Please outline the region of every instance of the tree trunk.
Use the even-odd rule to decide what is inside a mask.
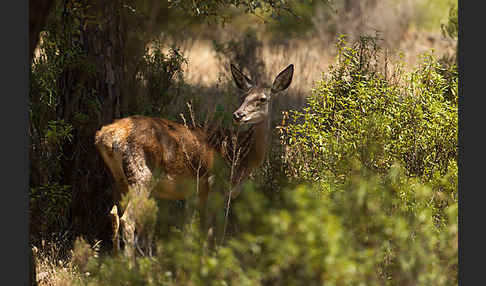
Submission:
[[[98,19],[102,21],[101,25],[90,25],[84,32],[84,47],[90,57],[96,65],[96,81],[92,83],[92,88],[99,91],[99,98],[102,104],[101,109],[101,124],[111,123],[114,118],[120,117],[119,102],[123,89],[124,79],[124,42],[125,30],[123,26],[121,14],[122,12],[121,1],[117,0],[98,0],[93,8],[97,11],[101,11],[102,16]]]
[[[94,68],[94,73],[89,74],[84,70],[67,70],[61,79],[64,83],[61,108],[57,116],[74,125],[73,139],[62,148],[66,160],[63,160],[63,183],[71,186],[72,200],[70,221],[75,224],[79,232],[105,240],[111,236],[109,224],[108,207],[113,205],[113,200],[111,194],[105,191],[109,188],[111,182],[109,177],[94,145],[94,134],[102,125],[110,123],[116,118],[120,117],[120,99],[123,88],[125,75],[124,66],[124,37],[125,33],[121,13],[121,0],[98,0],[91,2],[92,6],[88,12],[90,16],[95,16],[95,23],[90,23],[81,29],[80,44]],[[83,123],[79,123],[78,114],[86,114],[89,118]],[[100,102],[99,110],[89,102]]]

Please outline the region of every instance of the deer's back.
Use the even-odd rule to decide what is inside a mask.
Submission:
[[[214,152],[207,144],[206,136],[200,129],[190,129],[185,126],[166,119],[141,116],[130,116],[116,121],[108,125],[103,126],[96,134],[95,139],[95,144],[106,161],[106,157],[120,157],[122,162],[134,162],[140,164],[146,164],[150,170],[159,169],[166,174],[170,176],[178,176],[195,177],[199,168],[199,175],[204,174],[212,167]],[[130,182],[130,174],[126,174]]]

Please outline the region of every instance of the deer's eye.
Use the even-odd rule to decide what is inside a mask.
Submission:
[[[263,103],[267,101],[267,98],[263,97],[258,100]]]

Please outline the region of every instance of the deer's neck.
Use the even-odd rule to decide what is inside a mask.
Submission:
[[[232,176],[233,185],[246,179],[253,170],[261,165],[266,155],[270,140],[270,119],[266,118],[265,120],[257,124],[253,125],[248,129],[244,131],[238,131],[235,135],[232,131],[216,129],[216,132],[207,138],[209,145],[219,150],[219,152],[230,164],[234,164],[235,168],[235,172]],[[232,138],[237,139],[234,142]],[[236,135],[236,138],[231,136]]]
[[[250,149],[247,156],[247,167],[250,171],[260,166],[264,159],[267,152],[270,141],[270,119],[267,117],[264,121],[253,126],[252,125],[252,130],[248,130],[253,133],[251,133],[251,143],[249,147]]]

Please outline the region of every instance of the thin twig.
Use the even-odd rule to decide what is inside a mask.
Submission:
[[[241,150],[241,148],[238,148],[238,152],[236,147],[237,145],[237,140],[238,134],[233,134],[232,138],[233,148],[233,157],[230,176],[230,190],[229,190],[227,203],[223,231],[221,242],[223,244],[226,232],[229,213],[231,202],[231,198],[233,189],[233,181],[235,173],[235,169],[237,165],[240,158]]]

